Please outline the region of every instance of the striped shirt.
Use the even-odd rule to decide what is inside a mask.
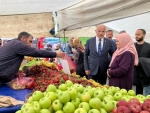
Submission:
[[[56,57],[56,52],[51,52],[46,50],[42,50],[35,48],[29,46],[22,41],[17,39],[14,39],[10,41],[6,44],[1,47],[0,48],[0,81],[2,81],[4,83],[9,82],[13,79],[15,78],[16,74],[17,73],[20,66],[24,58],[24,56],[41,57],[52,58]]]

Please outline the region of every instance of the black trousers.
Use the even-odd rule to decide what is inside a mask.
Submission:
[[[136,96],[138,94],[142,94],[143,96],[143,87],[139,85],[137,86],[136,87]]]
[[[96,75],[90,75],[89,74],[88,79],[92,79],[101,84],[101,85],[105,85],[106,84],[107,76],[106,72],[104,73],[102,73],[100,68],[100,66]]]

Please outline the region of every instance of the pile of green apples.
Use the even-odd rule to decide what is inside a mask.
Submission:
[[[134,90],[129,90],[127,93],[127,90],[112,86],[108,89],[105,87],[102,88],[98,87],[94,88],[90,86],[83,87],[81,84],[74,84],[69,80],[68,80],[63,84],[62,84],[57,88],[53,85],[52,84],[48,86],[45,92],[37,91],[36,91],[28,98],[26,103],[20,108],[22,109],[16,112],[17,113],[111,113],[114,108],[116,108],[117,102],[122,99],[128,101],[135,96],[141,103],[147,98],[142,95],[136,95]]]

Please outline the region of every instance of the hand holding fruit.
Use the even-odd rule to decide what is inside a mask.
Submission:
[[[64,58],[65,54],[64,52],[56,52],[56,56],[60,58]]]

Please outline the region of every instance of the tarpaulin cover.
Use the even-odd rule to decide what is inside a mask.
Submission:
[[[14,90],[9,87],[10,86],[4,85],[2,86],[0,86],[0,95],[9,96],[10,96],[16,99],[17,100],[25,101],[27,97],[32,91],[33,90],[28,89],[18,90]],[[0,113],[14,113],[21,108],[21,105],[13,107],[1,108],[0,109]]]

